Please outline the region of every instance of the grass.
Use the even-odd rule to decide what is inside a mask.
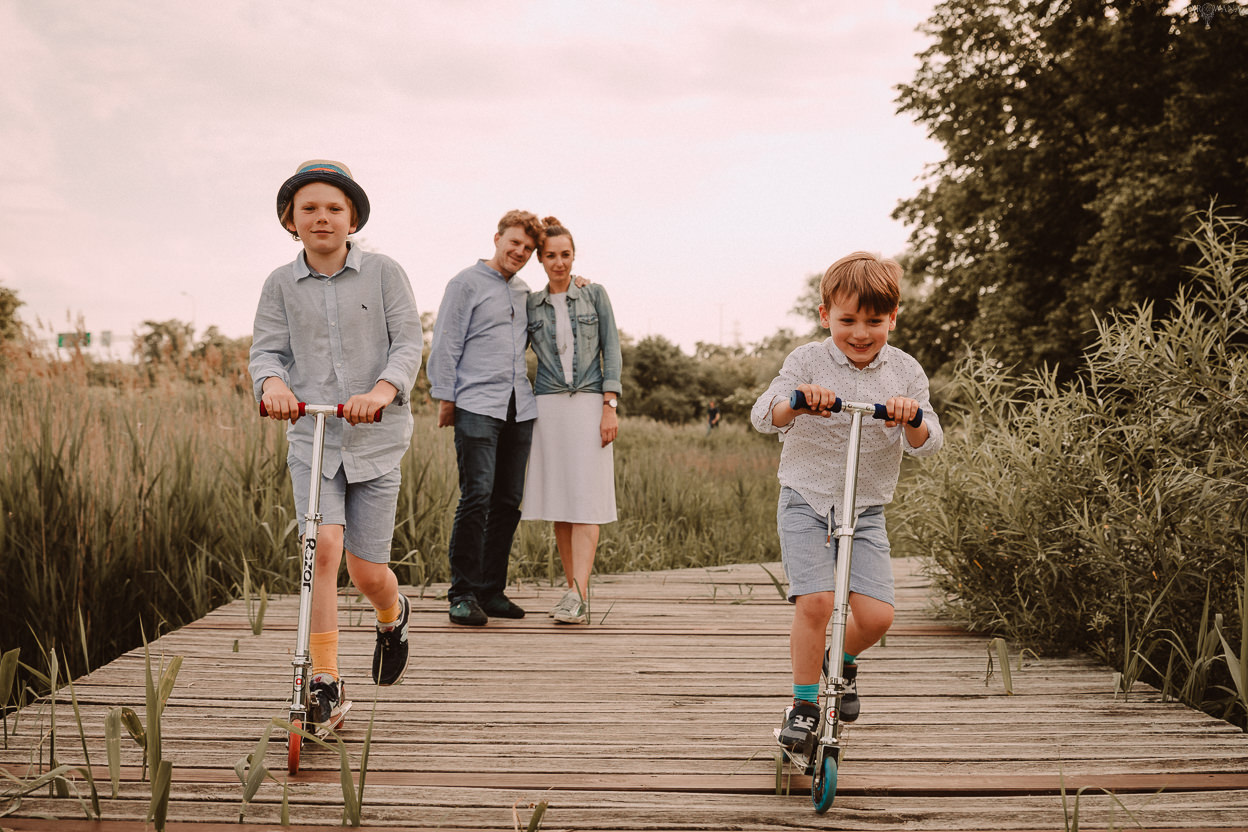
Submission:
[[[294,590],[297,530],[282,427],[258,417],[248,396],[232,387],[181,383],[145,390],[90,386],[70,378],[30,376],[20,381],[0,375],[0,573],[6,576],[0,615],[1,650],[22,648],[30,655],[44,646],[65,657],[67,675],[76,676],[142,643],[143,632],[157,635],[200,617],[229,598],[246,597],[253,630],[262,628],[268,595]],[[699,425],[676,427],[639,419],[624,419],[616,454],[619,521],[603,528],[596,568],[601,573],[778,559],[774,519],[778,443],[738,425],[726,426],[708,439]],[[414,440],[405,458],[392,556],[401,581],[421,587],[449,579],[447,548],[458,490],[451,430],[438,430],[432,408],[417,412]],[[550,523],[521,523],[512,553],[510,581],[563,581]],[[32,680],[20,670],[0,696]]]
[[[927,554],[948,614],[1020,646],[1055,654],[1084,650],[1119,669],[1124,693],[1140,678],[1175,692],[1185,702],[1248,728],[1248,681],[1242,662],[1248,643],[1244,600],[1248,578],[1241,566],[1248,543],[1248,222],[1210,212],[1190,241],[1204,258],[1166,317],[1157,319],[1148,305],[1101,321],[1081,374],[1071,383],[1058,383],[1056,371],[1044,371],[1017,378],[988,355],[969,355],[943,387],[942,420],[947,427],[945,449],[914,472],[908,487],[918,500],[900,495],[889,520],[895,549],[911,554]]]

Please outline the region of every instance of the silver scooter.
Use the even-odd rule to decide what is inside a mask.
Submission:
[[[308,720],[311,666],[310,651],[310,624],[318,531],[323,518],[319,511],[321,476],[326,420],[330,415],[342,419],[344,405],[316,405],[300,402],[297,409],[300,417],[311,415],[315,420],[314,426],[309,495],[302,546],[299,606],[295,652],[292,660],[293,676],[288,722],[297,729],[304,730]],[[292,776],[299,771],[303,735],[297,731],[290,731],[287,739],[288,771]],[[334,724],[325,726],[311,726],[319,736],[327,736],[330,731],[340,728],[350,707],[350,702],[346,700]],[[269,416],[266,407],[260,403],[260,414],[263,418]],[[373,422],[381,422],[382,410],[378,410]]]
[[[848,680],[844,678],[844,644],[849,607],[848,600],[850,571],[856,516],[853,512],[856,496],[856,484],[863,415],[882,420],[889,420],[886,405],[843,401],[838,396],[831,407],[832,412],[848,412],[851,416],[841,521],[836,528],[837,552],[834,591],[834,604],[824,672],[820,681],[821,720],[817,732],[819,739],[812,751],[804,754],[780,747],[787,758],[805,774],[812,777],[812,802],[817,813],[826,813],[835,799],[838,767],[844,754],[843,721],[839,719],[841,700],[847,690]],[[795,410],[809,410],[805,395],[799,390],[793,390],[789,405]],[[921,408],[908,425],[917,428],[922,424],[923,414]]]

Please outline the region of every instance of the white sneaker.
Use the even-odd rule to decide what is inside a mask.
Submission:
[[[570,610],[572,605],[579,601],[579,594],[575,588],[569,588],[548,614],[551,618],[555,617],[556,613],[562,610]]]
[[[550,615],[559,623],[580,624],[588,623],[588,608],[578,589],[574,587],[569,589],[551,611]]]

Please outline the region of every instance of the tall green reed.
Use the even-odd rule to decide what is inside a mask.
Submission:
[[[89,387],[65,388],[54,379],[6,384],[0,407],[0,574],[5,574],[4,604],[0,604],[0,630],[8,643],[34,650],[37,640],[53,646],[81,641],[83,656],[68,655],[70,673],[85,672],[88,655],[104,661],[141,643],[141,627],[151,632],[178,626],[202,615],[237,592],[246,564],[270,586],[288,587],[293,571],[286,561],[295,544],[288,527],[290,489],[284,461],[284,437],[261,423],[243,397],[224,389],[185,386],[175,395]]]
[[[73,676],[142,643],[141,629],[158,634],[201,616],[220,603],[264,588],[267,595],[293,590],[298,549],[296,516],[287,469],[284,427],[259,418],[251,398],[228,385],[169,385],[147,390],[125,390],[32,375],[20,381],[0,375],[0,572],[6,576],[0,614],[1,649],[80,643],[83,649],[67,654],[67,671]],[[599,573],[778,559],[774,520],[778,444],[739,425],[724,426],[708,439],[697,425],[674,427],[640,419],[625,419],[616,451],[619,522],[604,527],[596,569]],[[447,550],[459,489],[451,429],[438,429],[433,411],[417,411],[415,435],[404,461],[392,556],[401,580],[421,587],[450,578]],[[510,580],[562,582],[550,523],[522,523],[513,552]],[[262,625],[262,611],[254,607],[252,626]]]
[[[1206,608],[1231,620],[1238,612],[1236,571],[1248,542],[1248,243],[1244,221],[1209,212],[1189,241],[1202,253],[1201,264],[1165,319],[1155,319],[1150,305],[1103,320],[1077,380],[1060,385],[1051,371],[1016,378],[986,355],[967,356],[943,391],[947,442],[943,452],[918,470],[899,498],[892,527],[895,547],[906,553],[930,555],[936,584],[947,598],[948,611],[978,628],[1048,652],[1087,649],[1132,676],[1175,664],[1164,659],[1172,644],[1196,645],[1203,655],[1209,638]],[[1225,661],[1201,669],[1212,674],[1202,695],[1224,702]]]

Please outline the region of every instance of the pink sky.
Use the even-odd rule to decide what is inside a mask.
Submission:
[[[212,323],[231,336],[248,334],[263,277],[299,250],[277,224],[273,206],[278,185],[306,158],[344,160],[370,196],[373,214],[360,240],[404,265],[422,310],[436,311],[445,283],[459,270],[490,253],[495,222],[510,207],[557,215],[577,235],[577,270],[608,287],[621,329],[634,337],[661,334],[691,350],[696,341],[753,342],[800,321],[788,314],[807,276],[855,248],[900,253],[908,231],[889,216],[898,201],[917,192],[924,169],[941,150],[896,109],[894,85],[911,81],[926,39],[915,31],[934,5],[927,0],[851,4],[789,0],[680,0],[676,2],[476,2],[262,3],[236,1],[151,3],[141,0],[0,0],[0,147],[10,164],[0,208],[0,284],[19,292],[24,320],[55,332],[80,313],[91,332],[113,331],[115,354],[128,354],[129,335],[146,319],[194,319],[198,333]],[[534,288],[545,284],[536,261],[520,274]]]

